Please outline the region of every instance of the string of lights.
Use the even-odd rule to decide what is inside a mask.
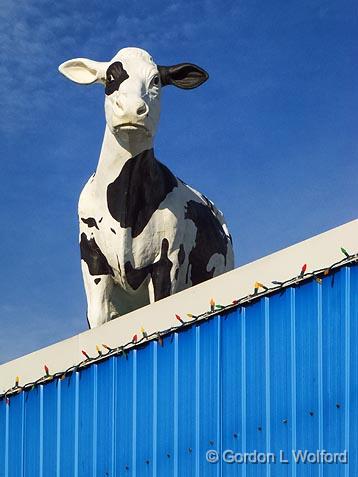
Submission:
[[[209,309],[198,315],[187,313],[185,319],[179,315],[174,315],[179,324],[166,329],[148,334],[142,326],[140,330],[141,338],[136,333],[128,343],[113,348],[107,344],[97,345],[96,348],[97,356],[91,356],[84,350],[81,351],[85,359],[63,371],[58,372],[51,374],[48,366],[44,364],[44,375],[35,381],[27,383],[21,386],[19,376],[15,377],[14,386],[9,389],[0,395],[0,399],[5,399],[7,404],[10,404],[10,397],[21,392],[34,389],[36,386],[46,384],[57,379],[62,380],[67,376],[80,370],[88,366],[113,356],[122,356],[127,359],[128,351],[145,343],[151,341],[156,340],[160,346],[164,345],[163,338],[173,333],[196,324],[199,321],[210,319],[219,314],[224,310],[231,310],[251,303],[267,295],[291,286],[296,285],[308,280],[313,279],[322,285],[322,277],[328,276],[332,271],[345,265],[353,264],[358,262],[358,253],[350,254],[342,246],[341,251],[344,256],[341,260],[334,263],[327,267],[311,271],[307,271],[307,263],[303,264],[298,275],[284,281],[272,280],[270,287],[260,282],[256,281],[253,288],[253,293],[232,301],[231,303],[225,305],[217,304],[212,297],[209,302]],[[105,351],[101,351],[102,346]]]

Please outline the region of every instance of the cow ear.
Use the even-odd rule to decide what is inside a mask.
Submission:
[[[161,81],[162,86],[169,85],[173,85],[180,88],[185,89],[192,89],[197,87],[204,83],[209,77],[208,73],[203,69],[196,65],[188,63],[182,63],[177,65],[169,66],[158,66],[158,70],[160,75]]]
[[[107,66],[107,62],[99,62],[91,60],[84,58],[76,58],[67,61],[61,64],[58,69],[65,76],[72,81],[81,84],[90,84],[98,82],[103,83],[105,82],[105,77]]]

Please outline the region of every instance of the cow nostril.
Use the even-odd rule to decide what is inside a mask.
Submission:
[[[144,102],[137,110],[137,115],[142,116],[146,114],[148,110],[147,106]]]

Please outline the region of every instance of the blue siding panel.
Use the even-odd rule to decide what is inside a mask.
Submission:
[[[45,384],[0,401],[0,477],[218,477],[281,476],[354,477],[358,476],[358,266],[344,266],[324,278],[322,282],[312,280],[277,292],[163,338],[163,346],[156,341],[146,343],[124,356],[116,356],[72,373],[64,379]],[[216,462],[206,462],[206,451],[215,449],[220,457],[227,448],[237,453],[250,452],[273,452],[277,461],[269,465]],[[291,449],[298,450],[340,452],[348,450],[349,464],[294,464]],[[288,464],[279,462],[281,450],[288,460]]]
[[[6,457],[6,449],[8,440],[7,433],[7,408],[8,406],[5,399],[0,401],[0,477],[5,477]]]
[[[292,392],[291,372],[292,368],[291,357],[291,290],[286,290],[281,294],[277,294],[271,297],[269,303],[269,338],[270,400],[270,449],[266,450],[272,452],[280,458],[280,452],[283,452],[282,457],[290,461],[292,446],[292,423],[291,414]],[[271,464],[273,475],[287,476],[291,474],[292,470],[292,465],[281,463]]]
[[[186,475],[188,477],[192,477],[196,476],[196,466],[199,461],[196,457],[198,453],[197,447],[198,443],[197,422],[197,399],[198,367],[196,366],[197,342],[197,328],[193,327],[178,334],[177,342],[178,344],[178,387],[179,391],[178,408],[178,454],[180,457],[178,464],[178,476]]]
[[[43,402],[42,436],[43,446],[43,473],[41,477],[56,476],[57,469],[58,455],[59,433],[57,415],[57,407],[58,403],[57,401],[59,388],[60,386],[59,382],[55,381],[48,384],[42,388]]]
[[[296,366],[296,427],[297,431],[296,442],[296,449],[309,450],[314,450],[319,449],[319,382],[318,375],[319,361],[318,357],[319,353],[318,338],[319,304],[320,285],[314,281],[306,284],[298,286],[295,291],[296,303],[295,316],[295,326],[296,348],[295,352]],[[318,468],[314,465],[308,465],[298,464],[296,471],[298,477],[305,476],[317,476]]]
[[[243,378],[242,373],[243,362],[242,351],[242,322],[244,318],[244,309],[240,309],[222,317],[221,341],[222,403],[222,450],[230,449],[242,452],[244,448],[244,438],[242,430],[245,413],[243,412],[242,385]],[[243,467],[238,465],[227,465],[226,473],[227,477],[235,477],[242,476]]]
[[[40,442],[40,436],[42,433],[40,426],[41,421],[40,416],[42,412],[42,403],[41,405],[42,396],[41,387],[37,387],[30,391],[24,393],[24,403],[25,407],[24,412],[24,432],[26,436],[24,440],[24,477],[30,477],[40,475],[40,464],[42,467],[42,446]]]
[[[154,348],[156,351],[156,344],[151,343],[138,351],[137,356],[137,366],[136,405],[136,437],[135,444],[136,476],[141,477],[150,477],[153,473],[153,380],[154,375],[153,368],[153,360]]]
[[[93,438],[93,444],[96,448],[97,455],[96,458],[94,475],[98,476],[115,477],[114,464],[115,448],[114,433],[115,411],[115,404],[116,400],[114,383],[116,364],[115,358],[112,358],[97,366],[97,388],[95,394],[96,406],[94,418],[98,424],[96,426],[97,430]]]
[[[341,292],[347,288],[347,278],[346,269],[342,268],[332,275],[330,280],[325,280],[322,285],[322,312],[323,328],[322,344],[323,366],[323,444],[322,448],[332,452],[342,452],[345,448],[345,409],[347,405],[345,394],[346,371],[345,366],[345,324],[346,305],[345,294]],[[331,465],[325,465],[325,476],[329,477],[333,476],[337,477],[344,476],[346,469],[341,465],[338,469]]]
[[[133,378],[136,372],[136,350],[125,357],[116,358],[115,386],[116,390],[115,416],[115,475],[125,475],[129,477],[134,477],[132,462],[133,450],[133,436],[135,437],[136,428],[132,426],[136,408],[135,403],[135,381]]]
[[[348,443],[349,455],[349,475],[358,475],[358,454],[357,450],[358,436],[358,364],[358,291],[358,267],[352,267],[350,270],[350,288],[348,298],[350,305],[350,314],[347,316],[350,324],[350,338],[349,342],[350,356],[350,361],[348,362],[350,375],[348,394],[347,396],[349,403],[346,441]]]
[[[199,389],[199,475],[205,477],[212,477],[220,475],[220,464],[214,465],[206,461],[205,457],[207,450],[214,449],[221,452],[221,381],[220,358],[220,337],[221,319],[219,317],[204,323],[196,329],[200,332],[200,347],[199,364],[200,368]]]
[[[290,352],[291,374],[288,378],[287,387],[290,386],[292,399],[290,409],[289,420],[289,425],[291,432],[291,451],[297,448],[297,370],[296,347],[296,291],[294,287],[289,290],[290,294]],[[297,468],[291,454],[284,457],[289,460],[291,468],[291,472],[289,475],[296,477],[297,473]]]
[[[95,471],[96,467],[97,447],[93,445],[97,440],[97,419],[95,419],[95,404],[97,389],[97,366],[95,365],[83,370],[78,376],[78,391],[79,395],[78,402],[78,456],[74,456],[77,468],[76,470],[78,477],[87,477],[96,475]]]
[[[245,319],[246,325],[246,434],[246,452],[266,452],[266,439],[267,435],[266,420],[266,380],[265,367],[266,363],[265,334],[265,316],[266,300],[261,300],[246,309],[246,315]],[[248,465],[246,471],[248,477],[254,476],[266,476],[266,469],[264,465]]]
[[[9,452],[8,461],[8,477],[23,477],[24,451],[24,407],[25,393],[16,395],[10,399],[9,410],[9,429],[8,454]]]
[[[59,410],[60,416],[59,439],[59,477],[77,477],[78,469],[78,383],[78,373],[74,372],[67,378],[60,382],[59,393]]]
[[[164,338],[162,347],[155,342],[155,366],[153,366],[153,380],[154,384],[153,403],[153,433],[152,437],[153,441],[153,475],[174,475],[174,468],[176,467],[177,451],[177,409],[178,405],[177,400],[177,367],[176,358],[178,347],[178,337],[175,333],[174,337]]]

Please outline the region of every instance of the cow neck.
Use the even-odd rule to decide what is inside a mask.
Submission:
[[[140,134],[130,132],[122,134],[120,139],[117,139],[111,132],[107,126],[106,128],[96,173],[96,182],[105,186],[112,182],[117,178],[127,161],[146,150],[149,150],[153,148],[153,144],[152,137],[144,137]]]

